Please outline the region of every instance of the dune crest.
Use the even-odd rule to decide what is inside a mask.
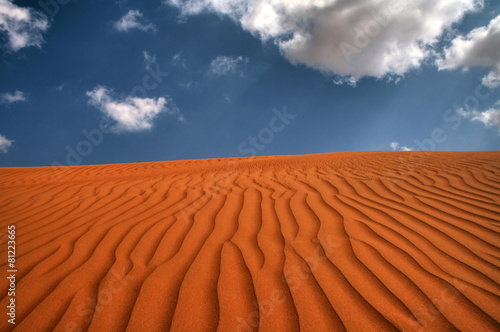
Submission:
[[[0,331],[201,331],[500,331],[500,152],[449,153],[445,152],[360,152],[298,156],[217,159],[52,168],[0,168],[0,250],[2,309],[8,306],[7,225],[16,225],[16,326],[8,323],[5,313],[0,321]]]

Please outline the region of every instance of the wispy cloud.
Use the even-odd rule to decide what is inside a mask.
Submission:
[[[401,146],[401,144],[397,142],[392,142],[391,141],[390,146],[393,150],[394,151],[413,151],[413,149],[406,146]]]
[[[475,121],[483,123],[486,127],[490,127],[497,126],[500,134],[500,107],[495,107],[481,112],[476,110],[470,111],[460,108],[456,110],[457,114],[463,118],[468,119],[471,121]]]
[[[65,84],[63,83],[53,89],[57,90],[55,91],[62,92],[65,87]]]
[[[319,1],[259,0],[163,0],[167,3],[180,9],[181,16],[194,15],[211,12],[227,16],[237,22],[245,29],[265,41],[270,40],[274,41],[288,60],[294,64],[304,64],[315,69],[342,77],[335,82],[353,84],[362,77],[400,77],[412,69],[417,68],[434,54],[430,49],[440,40],[442,33],[463,18],[464,14],[482,7],[482,0],[459,0],[437,1],[433,0],[409,1],[384,1],[376,0],[354,1],[325,0]]]
[[[154,25],[146,20],[141,12],[137,10],[129,10],[127,14],[122,17],[121,19],[114,23],[115,29],[121,32],[128,32],[129,30],[136,29],[143,31],[155,31],[156,29]]]
[[[0,153],[7,153],[9,148],[11,147],[14,142],[13,140],[10,140],[5,137],[5,136],[0,134]]]
[[[156,55],[150,53],[146,51],[143,51],[143,56],[146,68],[147,69],[151,69],[152,65],[156,64],[157,63],[156,59]]]
[[[122,98],[114,98],[112,95],[112,90],[102,86],[96,86],[93,90],[86,93],[89,98],[89,104],[97,108],[109,118],[116,122],[111,129],[118,134],[124,132],[137,132],[150,129],[153,125],[154,121],[160,113],[164,113],[172,115],[176,115],[181,122],[183,118],[178,108],[169,97],[149,98],[128,97]]]
[[[178,52],[180,53],[176,53],[172,58],[171,62],[173,66],[177,66],[179,65],[184,68],[186,69],[187,67],[186,60],[183,58],[182,53],[183,52]]]
[[[16,91],[14,92],[9,92],[1,93],[0,96],[0,104],[10,104],[18,102],[22,102],[26,101],[26,97],[22,91]]]
[[[19,7],[10,0],[0,0],[0,36],[5,35],[7,41],[7,45],[10,50],[16,52],[23,48],[31,46],[40,47],[44,40],[42,35],[49,27],[49,22],[46,16],[40,12],[29,8]]]
[[[212,60],[210,65],[209,72],[213,73],[220,76],[235,73],[242,64],[246,64],[248,61],[248,59],[241,56],[236,57],[224,56],[221,55]]]
[[[451,46],[445,49],[443,57],[436,61],[440,69],[454,69],[462,67],[466,68],[474,66],[478,66],[491,68],[489,74],[484,77],[482,83],[486,86],[492,88],[500,86],[500,15],[490,21],[489,25],[474,29],[465,36],[458,36],[451,42]]]

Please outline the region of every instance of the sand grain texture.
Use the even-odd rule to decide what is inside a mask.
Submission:
[[[500,152],[449,153],[441,152],[369,152],[314,155],[179,161],[56,168],[0,168],[0,238],[2,313],[7,310],[7,225],[16,225],[16,326],[10,325],[4,312],[0,320],[0,331],[391,331],[500,331]]]

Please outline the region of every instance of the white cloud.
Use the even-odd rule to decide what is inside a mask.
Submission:
[[[495,18],[486,26],[477,28],[468,33],[467,36],[458,36],[451,42],[451,46],[445,49],[443,58],[439,59],[437,62],[439,69],[455,69],[461,67],[467,68],[474,66],[488,67],[491,68],[490,73],[483,78],[483,84],[488,87],[492,88],[500,86],[500,15]]]
[[[115,29],[121,32],[127,32],[133,29],[138,29],[142,31],[155,31],[155,27],[152,23],[148,23],[144,18],[142,13],[137,10],[128,10],[130,11],[114,24]]]
[[[180,66],[184,68],[185,69],[187,69],[187,66],[186,61],[182,55],[182,52],[179,52],[173,56],[171,62],[173,66]]]
[[[155,55],[151,55],[149,52],[145,51],[143,51],[143,55],[145,63],[146,69],[150,69],[152,65],[156,64],[156,57]]]
[[[413,149],[406,146],[401,146],[400,143],[396,142],[392,142],[391,141],[390,146],[393,150],[394,151],[413,151]]]
[[[181,56],[181,52],[180,52],[176,54],[172,57],[172,63],[173,65],[177,65],[182,59]]]
[[[484,78],[483,76],[482,83],[483,85],[492,89],[497,87],[500,86],[500,66],[495,66]]]
[[[122,99],[117,99],[112,97],[112,91],[105,87],[101,86],[97,86],[93,90],[86,93],[89,98],[89,103],[103,112],[106,116],[117,122],[111,129],[116,133],[129,132],[136,132],[146,130],[152,127],[154,119],[162,112],[173,115],[177,115],[181,122],[183,118],[180,112],[176,105],[168,97],[150,98],[127,97]]]
[[[366,75],[379,78],[390,76],[401,76],[413,69],[418,67],[433,54],[430,49],[439,39],[445,30],[463,17],[465,13],[482,7],[482,0],[449,0],[445,1],[425,0],[416,1],[388,0],[352,0],[348,1],[330,0],[163,0],[168,4],[179,8],[182,16],[194,15],[206,12],[213,12],[230,17],[240,23],[242,27],[265,41],[270,40],[275,42],[289,61],[294,64],[303,64],[321,71],[344,77],[344,81],[337,79],[337,83],[346,82],[352,84]]]
[[[338,75],[333,78],[333,83],[336,85],[341,85],[345,84],[349,85],[353,87],[356,87],[357,83],[357,81],[354,77],[350,76],[338,76]]]
[[[225,75],[235,73],[240,65],[248,62],[248,59],[241,56],[235,57],[219,56],[214,59],[211,62],[209,70],[211,72],[218,75]]]
[[[23,92],[19,91],[14,91],[16,92],[8,92],[0,94],[0,104],[11,104],[17,102],[22,102],[26,101],[26,98]]]
[[[11,147],[14,141],[12,140],[7,139],[5,136],[0,134],[0,153],[7,153],[9,148]]]
[[[483,123],[485,126],[490,127],[494,126],[498,127],[500,133],[500,108],[492,108],[482,112],[476,111],[477,110],[471,111],[467,111],[461,108],[456,111],[458,115],[464,118],[468,119],[472,121],[477,121]]]
[[[493,126],[497,126],[500,130],[500,109],[489,109],[489,110],[482,112],[481,112],[473,117],[472,120],[479,121],[489,127]]]
[[[42,35],[49,27],[49,23],[47,17],[40,12],[29,8],[25,8],[17,6],[10,0],[0,0],[0,34],[6,34],[9,49],[15,52],[25,47],[34,46],[40,47],[44,40]]]

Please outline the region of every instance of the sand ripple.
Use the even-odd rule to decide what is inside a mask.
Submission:
[[[8,304],[6,228],[10,223],[17,226],[17,331],[345,331],[500,331],[500,152],[453,153],[433,152],[383,153],[374,152],[234,159],[182,161],[59,168],[0,168],[0,219],[1,309]],[[13,330],[4,313],[0,321],[0,331]]]

